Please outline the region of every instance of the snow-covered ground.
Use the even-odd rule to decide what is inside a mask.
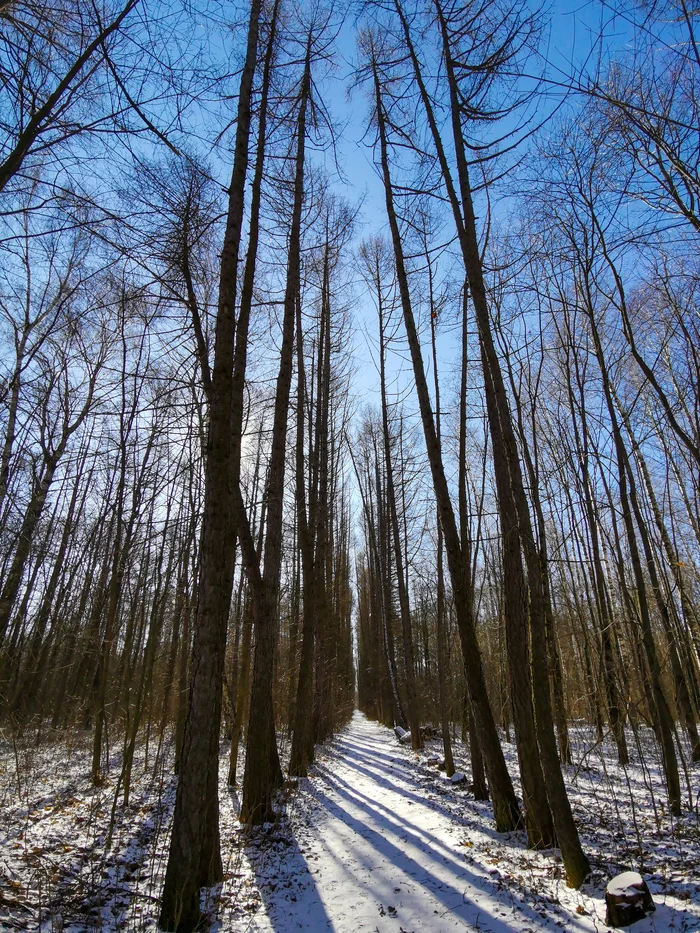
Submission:
[[[558,851],[535,853],[526,849],[523,834],[496,834],[488,805],[476,803],[463,785],[453,785],[429,760],[441,747],[434,741],[420,755],[398,744],[392,732],[355,714],[351,723],[331,744],[319,750],[313,775],[283,797],[278,821],[249,834],[236,822],[237,795],[221,787],[222,846],[226,876],[224,884],[204,898],[214,930],[242,933],[313,931],[404,933],[474,930],[495,932],[544,930],[605,931],[603,892],[607,879],[623,869],[639,869],[648,881],[658,910],[632,928],[637,933],[700,930],[700,836],[697,809],[674,821],[665,807],[657,752],[647,746],[643,768],[636,755],[627,770],[617,767],[612,747],[592,745],[588,730],[573,731],[575,765],[566,771],[572,803],[595,872],[580,892],[566,887]],[[0,929],[55,931],[155,931],[175,788],[167,757],[155,774],[144,769],[143,748],[133,770],[136,777],[129,808],[117,805],[110,849],[105,851],[119,763],[113,759],[111,777],[100,789],[89,786],[89,748],[87,742],[69,747],[2,744],[0,756]],[[688,775],[694,805],[700,788],[700,769],[695,765]],[[457,765],[468,771],[462,744],[456,743]],[[505,745],[512,773],[516,774],[514,745]]]

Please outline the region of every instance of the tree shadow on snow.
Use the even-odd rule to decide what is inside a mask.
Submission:
[[[372,891],[375,898],[390,897],[396,883],[401,889],[397,918],[412,916],[412,920],[402,921],[415,926],[415,916],[420,917],[425,929],[438,918],[426,916],[425,892],[429,892],[444,908],[435,912],[463,920],[468,926],[493,933],[511,933],[514,921],[537,928],[546,927],[540,914],[499,882],[473,870],[441,840],[424,828],[416,826],[363,795],[345,782],[326,772],[322,775],[333,794],[341,798],[340,802],[316,786],[311,792],[318,806],[350,830],[371,847],[370,851],[360,843],[354,852],[345,838],[343,850],[332,853],[341,867],[351,858],[361,863],[367,872],[372,872]],[[390,864],[390,884],[378,871],[376,856]],[[589,929],[572,918],[567,930]],[[396,794],[403,795],[401,788],[392,787]],[[518,909],[517,919],[512,913],[514,906]]]
[[[318,870],[312,862],[308,862],[298,840],[290,833],[288,824],[284,821],[278,824],[268,824],[265,829],[254,832],[245,846],[246,856],[253,869],[256,886],[260,893],[266,917],[275,933],[290,933],[331,930],[333,926],[319,894],[313,874]],[[253,915],[248,929],[252,931],[263,928],[256,923]]]
[[[313,770],[324,781],[327,791],[317,785],[308,788],[316,804],[318,825],[323,825],[323,811],[352,831],[359,844],[348,844],[348,833],[343,834],[341,845],[326,844],[327,854],[352,879],[351,861],[372,876],[372,894],[397,902],[395,891],[401,891],[402,902],[398,916],[420,916],[425,907],[420,895],[427,890],[444,906],[441,914],[458,917],[471,929],[487,930],[491,933],[507,933],[515,928],[550,929],[564,928],[571,931],[590,930],[591,921],[559,913],[545,917],[530,905],[505,878],[491,877],[487,866],[467,865],[457,849],[425,827],[425,809],[464,826],[478,822],[479,831],[502,843],[525,849],[523,833],[503,835],[484,825],[481,804],[465,799],[470,812],[461,816],[442,800],[427,797],[419,773],[412,771],[410,759],[377,750],[373,745],[340,735],[326,766],[318,762]],[[639,933],[671,929],[686,931],[697,930],[698,915],[666,901],[663,891],[654,891],[657,912],[638,924]],[[372,795],[363,778],[391,791],[396,805],[391,807]],[[423,916],[421,930],[430,928],[432,918]],[[335,759],[342,763],[342,777],[333,770]],[[423,820],[414,808],[417,803],[423,810]],[[381,862],[389,866],[380,873]]]
[[[468,827],[477,819],[479,831],[497,842],[503,842],[505,838],[512,844],[526,849],[524,833],[501,834],[490,824],[491,816],[484,817],[491,805],[478,802],[471,797],[467,797],[465,791],[458,791],[463,797],[464,806],[469,808],[471,815],[455,813],[454,809],[441,799],[441,795],[437,799],[426,796],[426,788],[421,786],[417,777],[408,778],[415,787],[415,791],[399,786],[386,775],[386,771],[377,770],[376,754],[365,754],[353,743],[346,742],[344,749],[348,754],[343,757],[343,766],[354,770],[393,792],[400,793],[408,802],[417,803],[449,818],[453,822]],[[405,760],[392,757],[388,761],[395,763],[397,772],[402,772],[402,777],[406,777]],[[445,796],[455,785],[445,782]],[[432,784],[435,778],[432,774],[424,779]],[[436,788],[435,793],[440,794]]]

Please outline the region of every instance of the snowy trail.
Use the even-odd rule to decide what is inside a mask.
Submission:
[[[461,824],[445,809],[433,783],[427,788],[413,753],[392,743],[386,730],[356,713],[348,729],[333,743],[331,756],[321,757],[303,793],[304,816],[294,815],[296,844],[279,853],[279,845],[255,859],[256,879],[262,893],[265,909],[241,925],[241,929],[260,931],[334,930],[340,933],[367,931],[406,933],[477,930],[493,933],[562,928],[561,919],[544,915],[504,889],[499,869],[469,859],[468,820]],[[566,930],[592,930],[594,925],[575,915],[567,917]],[[473,817],[476,804],[451,786],[446,793],[459,796]],[[486,815],[479,820],[481,839],[490,835]],[[493,832],[494,846],[503,840]]]
[[[429,753],[418,754],[397,743],[391,731],[355,713],[349,726],[327,747],[319,749],[312,774],[288,800],[288,822],[272,826],[245,849],[245,867],[239,860],[241,888],[227,892],[235,910],[222,916],[218,930],[239,933],[313,933],[330,930],[340,933],[452,933],[457,930],[484,933],[602,933],[607,929],[603,891],[611,872],[599,868],[579,892],[566,887],[558,853],[526,850],[524,833],[496,834],[489,805],[478,803],[464,789],[454,786],[428,762]],[[695,873],[695,855],[681,842],[678,865],[686,888],[650,881],[657,911],[634,925],[634,933],[700,933],[700,887],[687,885]],[[580,818],[593,813],[575,788],[572,796]],[[507,756],[513,758],[514,748],[506,747]],[[592,853],[589,836],[583,842]],[[246,905],[245,888],[252,895]]]
[[[476,802],[463,785],[454,787],[430,760],[441,748],[435,739],[419,754],[397,743],[392,731],[355,714],[349,726],[318,752],[311,776],[280,797],[280,820],[250,832],[238,822],[239,794],[227,787],[228,745],[222,742],[220,769],[221,840],[225,867],[224,884],[202,892],[210,933],[363,933],[472,933],[605,933],[604,890],[607,880],[624,870],[641,870],[648,882],[657,910],[632,928],[635,933],[700,933],[700,823],[691,809],[671,821],[665,813],[662,764],[651,733],[639,736],[646,760],[620,768],[613,745],[599,746],[591,728],[571,726],[575,762],[565,773],[575,818],[594,871],[580,892],[566,887],[558,851],[536,852],[526,849],[524,833],[496,834],[489,804]],[[139,746],[130,806],[113,809],[120,763],[115,755],[108,780],[96,788],[91,781],[92,741],[78,732],[71,741],[37,746],[31,734],[18,759],[16,747],[0,743],[0,931],[36,933],[156,933],[160,895],[167,861],[176,779],[166,754],[156,770],[145,767],[145,748]],[[516,749],[504,740],[506,760],[517,785]],[[465,746],[457,741],[454,750],[458,767],[464,767]],[[689,772],[693,787],[700,789],[699,763]],[[116,819],[111,848],[104,845],[111,819]]]
[[[358,716],[347,734],[338,741],[336,748],[342,756],[331,770],[323,765],[315,770],[322,780],[316,783],[314,795],[320,806],[312,821],[319,833],[305,854],[313,856],[313,876],[318,898],[316,924],[324,918],[329,928],[340,931],[375,929],[383,916],[387,927],[398,929],[397,920],[407,930],[463,930],[466,918],[476,919],[481,891],[475,876],[468,872],[457,850],[452,822],[416,791],[416,781],[406,757],[393,753],[382,729]],[[309,929],[302,902],[296,929]]]

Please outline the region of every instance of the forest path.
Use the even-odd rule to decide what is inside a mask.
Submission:
[[[311,776],[290,801],[290,817],[294,839],[248,850],[265,907],[234,928],[255,931],[316,931],[406,933],[477,930],[492,933],[562,928],[561,919],[538,912],[541,908],[515,897],[486,856],[497,855],[500,838],[490,830],[489,811],[447,781],[410,749],[398,745],[391,731],[355,713],[349,726],[319,754]],[[567,929],[588,930],[590,925],[575,921]]]

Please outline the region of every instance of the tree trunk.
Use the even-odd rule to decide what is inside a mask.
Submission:
[[[392,458],[392,440],[390,434],[385,372],[385,354],[386,346],[384,312],[380,280],[379,264],[377,259],[376,275],[377,287],[377,301],[379,320],[379,359],[383,438],[386,479],[386,492],[394,554],[399,602],[406,680],[406,692],[408,720],[413,750],[419,750],[423,744],[420,731],[420,723],[415,676],[415,663],[410,610],[407,588],[404,573],[404,565],[396,499]]]
[[[393,203],[393,192],[389,170],[386,122],[381,99],[379,76],[374,66],[374,87],[381,151],[381,161],[387,213],[390,227],[402,307],[411,356],[427,450],[446,548],[465,667],[475,719],[488,774],[495,819],[498,831],[510,831],[520,823],[520,812],[498,737],[488,699],[482,664],[473,620],[470,616],[464,585],[465,573],[462,553],[439,446],[437,440],[419,341],[412,309],[402,244]]]
[[[241,75],[234,156],[225,234],[221,260],[208,437],[206,449],[204,518],[200,554],[201,563],[187,714],[182,745],[174,819],[159,922],[163,930],[193,931],[200,921],[199,888],[222,880],[218,817],[218,769],[221,698],[226,632],[233,579],[232,515],[230,505],[232,372],[238,260],[243,216],[245,184],[247,170],[253,76],[255,71],[261,0],[251,0],[245,63]]]
[[[293,208],[284,303],[280,365],[276,388],[269,475],[266,497],[268,518],[264,555],[264,574],[261,594],[255,619],[256,639],[249,725],[248,729],[242,803],[240,821],[256,824],[268,821],[273,817],[272,796],[283,780],[276,744],[272,691],[282,549],[282,526],[288,413],[293,363],[295,312],[300,283],[300,256],[301,220],[304,191],[304,167],[307,107],[311,83],[311,34],[309,34],[300,92],[296,131],[297,135]]]

